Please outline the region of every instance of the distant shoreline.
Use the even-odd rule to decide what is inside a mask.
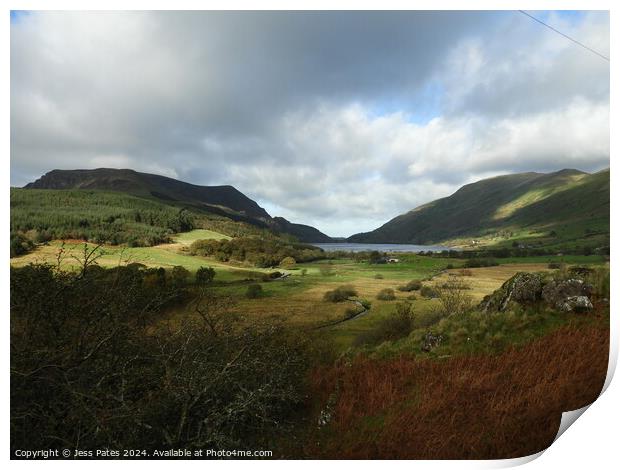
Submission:
[[[426,252],[428,251],[439,252],[447,250],[455,250],[456,248],[444,245],[428,245],[406,244],[374,243],[353,243],[337,242],[335,243],[313,243],[312,245],[320,248],[326,251],[341,251],[360,252],[369,251],[392,252],[400,252],[404,253],[413,252]],[[461,249],[456,249],[458,252]]]

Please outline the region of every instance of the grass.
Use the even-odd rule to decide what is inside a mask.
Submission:
[[[609,170],[589,175],[567,171],[539,175],[528,173],[501,176],[480,181],[463,187],[451,196],[434,201],[393,219],[372,232],[356,235],[351,239],[359,242],[394,243],[438,243],[452,245],[471,246],[473,240],[490,247],[518,241],[554,249],[559,248],[564,250],[577,247],[595,249],[609,247]]]
[[[502,265],[509,264],[554,263],[577,264],[605,264],[609,258],[602,255],[559,255],[561,256],[553,255],[549,255],[547,256],[517,257],[507,258],[495,258],[496,261]]]
[[[159,245],[154,247],[139,247],[131,248],[115,246],[104,246],[101,250],[103,255],[96,261],[101,267],[111,267],[131,263],[140,263],[150,267],[159,267],[170,268],[181,265],[193,273],[201,266],[213,266],[217,271],[216,279],[222,281],[236,279],[232,273],[233,268],[217,265],[212,261],[201,258],[188,256],[179,252],[169,245]],[[62,247],[62,243],[57,240],[46,245],[39,246],[36,250],[23,256],[11,259],[11,265],[17,267],[26,265],[32,262],[56,264],[58,254]],[[81,258],[85,243],[81,241],[67,241],[64,245],[64,255],[62,265],[68,269],[76,268],[80,263],[74,257]],[[87,242],[89,249],[97,246]]]
[[[402,256],[403,262],[386,264],[378,264],[358,263],[351,260],[335,260],[331,262],[333,269],[332,275],[324,277],[327,283],[331,278],[337,282],[346,282],[350,280],[367,279],[374,281],[397,280],[406,280],[423,279],[434,275],[442,271],[449,263],[458,264],[460,260],[453,260],[415,255]],[[326,261],[319,263],[314,263],[298,264],[297,268],[306,268],[310,274],[318,274],[320,264]],[[375,279],[377,274],[381,275],[384,279]]]
[[[196,229],[188,232],[180,233],[174,236],[173,237],[173,241],[182,245],[188,246],[192,244],[196,240],[206,239],[223,240],[221,239],[228,240],[232,237],[211,230],[203,229]]]
[[[332,328],[330,332],[341,350],[345,350],[352,346],[359,335],[376,327],[380,321],[393,313],[395,309],[395,303],[399,301],[410,301],[413,307],[415,317],[418,325],[427,325],[438,320],[436,313],[440,302],[436,299],[426,299],[419,295],[413,300],[408,300],[412,293],[395,290],[396,301],[386,301],[374,300],[370,314],[350,322],[345,322]],[[520,271],[547,271],[547,264],[509,264],[509,265],[469,269],[471,276],[464,277],[465,282],[471,287],[467,293],[472,296],[476,303],[481,301],[483,297],[498,288],[508,279]],[[383,288],[395,288],[394,279],[373,280],[368,279],[350,283],[363,295],[373,299]],[[431,280],[424,281],[423,285],[432,286],[444,283],[451,274],[460,274],[460,269],[451,269],[436,276]]]
[[[571,264],[601,264],[603,258],[578,256],[499,259],[500,266],[462,269],[463,260],[403,254],[399,264],[373,265],[346,259],[297,264],[292,270],[276,269],[291,274],[284,280],[259,283],[262,289],[259,299],[246,298],[251,274],[273,272],[189,255],[185,249],[193,240],[222,235],[208,230],[197,230],[178,236],[174,243],[145,248],[104,247],[105,254],[97,262],[108,267],[130,262],[169,268],[180,265],[193,272],[201,266],[213,266],[217,274],[213,290],[234,299],[229,310],[255,321],[281,318],[291,327],[320,332],[341,359],[329,365],[317,366],[309,380],[308,409],[317,408],[316,415],[331,398],[334,420],[320,430],[314,425],[295,441],[297,455],[316,458],[506,458],[527,455],[548,446],[556,433],[561,411],[583,407],[595,399],[605,378],[609,335],[608,312],[598,304],[596,314],[580,317],[546,311],[518,310],[490,315],[472,314],[443,318],[438,314],[440,301],[397,290],[399,286],[418,279],[425,288],[443,284],[454,275],[467,284],[467,292],[476,303],[519,271],[548,271],[549,261]],[[357,345],[356,338],[375,329],[385,319],[393,316],[398,302],[410,301],[414,312],[410,336],[374,345]],[[325,292],[349,284],[361,299],[370,299],[372,304],[367,314],[333,325],[346,317],[352,302],[325,302]],[[39,246],[34,252],[11,260],[13,266],[39,261],[54,263],[61,245],[58,241]],[[168,309],[159,321],[173,328],[194,313],[191,302]],[[66,268],[76,267],[85,243],[71,240],[65,244]],[[420,351],[421,337],[428,331],[445,336],[441,345],[429,353]],[[395,300],[381,300],[376,297],[384,289],[394,289]],[[326,275],[320,268],[328,262],[332,267]]]
[[[464,260],[431,257],[408,254],[401,255],[401,263],[373,265],[345,259],[298,264],[292,269],[274,269],[291,275],[285,281],[260,282],[263,291],[259,299],[246,299],[247,282],[242,282],[254,273],[268,273],[274,270],[254,268],[238,264],[218,262],[214,259],[188,255],[185,249],[195,239],[226,237],[218,232],[201,229],[178,235],[174,243],[149,247],[125,248],[114,246],[103,246],[104,255],[97,261],[101,266],[110,267],[125,263],[136,262],[151,267],[171,268],[178,265],[183,266],[193,274],[200,266],[211,266],[216,270],[217,292],[238,299],[233,311],[251,318],[267,318],[277,316],[286,320],[289,325],[311,328],[335,322],[346,317],[346,310],[351,307],[350,302],[334,303],[323,301],[325,293],[341,285],[350,285],[358,292],[359,298],[371,299],[371,309],[366,315],[323,329],[333,339],[341,352],[351,347],[359,335],[376,327],[377,323],[393,313],[397,302],[408,300],[412,303],[418,325],[427,325],[436,321],[437,299],[424,299],[420,294],[415,300],[410,300],[412,292],[400,292],[397,287],[416,279],[429,286],[445,281],[450,274],[459,274]],[[467,292],[478,302],[518,271],[546,271],[549,260],[557,261],[558,257],[531,258],[498,259],[503,265],[484,268],[472,268],[464,279],[472,288]],[[61,244],[55,240],[26,255],[11,259],[11,265],[20,266],[33,262],[55,263]],[[77,267],[78,263],[72,256],[80,257],[85,243],[77,241],[70,241],[65,244],[64,264],[68,269]],[[602,257],[560,256],[561,262],[570,264],[601,263]],[[177,306],[165,316],[168,320],[176,321],[192,313],[191,306]],[[394,289],[396,299],[391,301],[375,299],[383,289]],[[321,265],[331,264],[329,275],[321,274]],[[456,268],[446,270],[451,263]]]
[[[313,394],[319,411],[332,396],[332,422],[324,428],[311,430],[304,453],[314,458],[383,459],[488,459],[521,457],[535,453],[549,446],[555,437],[563,411],[577,409],[593,402],[601,391],[606,376],[609,347],[609,331],[606,320],[584,326],[578,323],[565,326],[544,337],[522,346],[512,347],[497,355],[475,354],[433,360],[402,355],[384,359],[372,359],[362,355],[351,361],[342,361],[331,367],[317,368],[313,375]]]

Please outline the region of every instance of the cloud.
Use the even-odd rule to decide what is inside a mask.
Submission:
[[[302,212],[319,226],[335,230],[342,220],[354,220],[353,224],[364,225],[373,220],[375,226],[424,202],[450,194],[463,184],[488,176],[517,171],[551,171],[568,167],[595,169],[607,166],[609,161],[609,105],[576,99],[564,107],[532,116],[520,116],[494,120],[481,116],[438,117],[423,125],[411,123],[403,112],[374,118],[364,107],[357,105],[336,108],[322,107],[312,114],[288,115],[282,119],[279,130],[268,140],[270,148],[263,147],[261,164],[250,168],[234,164],[229,167],[230,178],[265,201],[283,201],[291,216]],[[304,160],[289,166],[300,154]]]
[[[20,186],[52,168],[125,167],[172,176],[198,184],[232,184],[275,214],[342,236],[375,228],[394,216],[437,197],[446,196],[465,183],[496,174],[519,171],[549,171],[568,167],[595,170],[609,165],[609,68],[606,62],[524,16],[511,12],[34,12],[11,24],[11,183]],[[550,13],[545,20],[605,54],[609,48],[609,15],[598,12],[571,17]]]
[[[450,93],[446,95],[446,111],[450,113],[480,113],[491,116],[499,116],[545,112],[554,107],[563,106],[575,96],[591,100],[608,101],[609,93],[609,63],[523,15],[515,14],[498,23],[493,32],[486,36],[477,35],[460,42],[451,52],[438,74],[437,80],[443,80]],[[599,50],[605,55],[609,56],[609,18],[607,14],[591,12],[584,15],[577,23],[554,13],[548,15],[547,21],[563,32]]]

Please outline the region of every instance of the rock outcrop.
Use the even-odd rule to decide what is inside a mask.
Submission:
[[[566,280],[552,280],[545,285],[542,291],[542,296],[543,300],[556,309],[567,312],[577,310],[588,310],[593,308],[589,298],[592,293],[592,286],[579,279],[568,279]]]
[[[593,309],[593,305],[590,300],[587,296],[573,296],[567,298],[559,305],[558,309],[564,312],[585,312]]]
[[[534,303],[540,300],[544,282],[542,274],[521,272],[516,274],[508,280],[498,289],[490,295],[484,298],[481,304],[481,309],[485,312],[502,311],[506,310],[510,302],[515,302],[521,304]]]
[[[594,308],[590,299],[593,287],[581,279],[576,278],[561,280],[548,280],[542,274],[521,272],[516,274],[490,295],[485,297],[479,307],[484,312],[501,312],[507,310],[511,302],[522,305],[533,304],[542,300],[553,308],[563,312],[584,312]]]

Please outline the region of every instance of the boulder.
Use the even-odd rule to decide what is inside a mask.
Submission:
[[[522,304],[534,303],[540,300],[542,294],[544,282],[541,274],[520,272],[516,274],[508,280],[498,289],[490,295],[485,297],[479,306],[483,312],[504,311],[507,309],[510,302],[516,302]]]
[[[539,273],[521,273],[516,274],[490,295],[485,297],[479,307],[484,312],[501,312],[507,310],[511,302],[522,304],[533,304],[542,300],[557,310],[564,312],[585,312],[591,310],[593,306],[590,297],[593,291],[592,286],[581,279],[576,278],[547,280]]]
[[[569,279],[565,280],[555,280],[551,281],[545,285],[542,291],[542,296],[543,300],[555,308],[562,311],[573,311],[573,308],[568,308],[576,301],[571,299],[585,297],[588,301],[590,307],[585,309],[591,308],[591,304],[589,297],[592,293],[592,286],[579,279]],[[584,303],[582,299],[579,303]]]
[[[429,331],[424,337],[423,342],[422,340],[421,350],[425,352],[429,352],[440,345],[443,339],[443,335],[434,335]]]
[[[559,310],[565,312],[585,312],[594,308],[590,300],[587,296],[573,296],[567,298],[563,301],[559,307]]]

